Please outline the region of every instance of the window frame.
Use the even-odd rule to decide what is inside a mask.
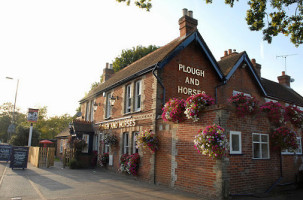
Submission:
[[[136,131],[132,133],[132,154],[136,153],[140,153],[139,152],[138,148],[136,148],[136,142],[135,137],[138,136],[139,132],[137,131]]]
[[[94,121],[94,100],[91,100],[90,103],[90,121]]]
[[[278,101],[273,99],[268,98],[264,98],[266,104],[267,103],[269,102],[278,103]]]
[[[232,92],[233,96],[234,96],[238,94],[242,94],[240,93],[244,94],[244,96],[252,97],[251,94],[246,93],[234,90],[233,89],[233,94]]]
[[[64,139],[60,139],[60,153],[63,153],[63,143]]]
[[[123,135],[123,141],[122,150],[123,154],[129,154],[129,133],[128,132],[124,132]]]
[[[130,113],[131,111],[131,107],[132,104],[131,100],[132,100],[131,92],[132,94],[131,89],[131,84],[130,84],[126,86],[125,99],[125,113]]]
[[[270,159],[270,155],[269,140],[269,134],[256,133],[252,133],[252,159],[259,160],[261,160]],[[259,144],[260,154],[260,158],[256,158],[254,154],[254,144]],[[263,159],[262,150],[262,144],[267,144],[267,147],[268,157],[264,158]],[[253,136],[255,135],[259,135],[259,140],[258,142],[254,141],[254,137]],[[266,136],[267,138],[267,142],[262,142],[262,136]]]
[[[142,103],[141,104],[142,97],[141,99],[142,95],[142,82],[143,81],[139,80],[135,82],[135,86],[134,101],[134,111],[141,111]],[[138,105],[139,103],[139,107]]]
[[[239,131],[230,131],[230,154],[242,154],[242,141],[241,132]],[[239,137],[239,151],[233,151],[232,148],[233,139],[232,141],[232,135],[238,135]]]
[[[82,153],[88,153],[89,149],[89,141],[90,135],[88,134],[83,134],[82,137],[83,140],[86,141],[87,145],[86,147],[82,149]]]
[[[89,109],[90,111],[89,107],[89,103],[91,102],[87,101],[86,103],[85,114],[85,120],[88,121],[89,121]]]

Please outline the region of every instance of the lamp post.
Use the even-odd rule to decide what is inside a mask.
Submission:
[[[8,137],[7,141],[9,140],[10,136],[10,132],[14,132],[15,130],[15,118],[16,102],[17,96],[19,83],[19,79],[17,79],[17,84],[15,96],[14,105],[12,120],[12,123],[9,127],[8,133]],[[13,80],[15,79],[11,77],[6,77],[6,79]]]

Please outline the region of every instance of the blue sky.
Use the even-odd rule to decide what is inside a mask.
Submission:
[[[153,0],[153,7],[150,13],[133,6],[129,7],[111,0],[104,1],[96,0],[85,1],[81,0],[56,0],[50,1],[30,0],[0,1],[0,91],[1,95],[0,104],[8,101],[13,103],[16,89],[16,79],[20,79],[17,101],[17,106],[25,113],[29,107],[37,108],[43,106],[48,106],[48,114],[52,116],[67,113],[73,115],[78,106],[78,102],[90,88],[91,83],[98,81],[106,62],[111,62],[124,49],[139,45],[147,46],[151,44],[162,46],[179,36],[179,29],[178,20],[182,15],[182,9],[187,8],[193,11],[194,18],[198,20],[198,29],[215,57],[218,61],[226,49],[235,49],[239,52],[246,51],[250,58],[255,58],[258,63],[262,65],[261,76],[275,81],[284,69],[284,59],[275,57],[281,55],[297,54],[287,57],[287,74],[294,78],[295,82],[291,84],[292,88],[302,95],[303,89],[302,69],[300,59],[303,53],[303,47],[296,48],[287,37],[281,36],[275,37],[270,45],[262,41],[262,32],[251,32],[246,24],[245,17],[248,6],[245,1],[236,2],[234,8],[225,5],[223,0],[208,4],[200,0]],[[6,76],[15,78],[15,80],[6,80]]]

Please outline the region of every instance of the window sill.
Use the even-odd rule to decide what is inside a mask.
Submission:
[[[242,153],[230,153],[230,155],[237,155],[235,156],[239,155],[237,156],[245,155]]]
[[[104,120],[108,120],[112,118],[111,117],[107,117],[107,119],[105,116]]]
[[[288,156],[301,155],[303,154],[301,153],[281,153],[284,157],[284,155]]]
[[[252,158],[252,160],[270,160],[270,158]]]
[[[142,110],[137,110],[139,111],[127,112],[129,113],[124,113],[123,116],[126,116],[138,113],[142,112]]]

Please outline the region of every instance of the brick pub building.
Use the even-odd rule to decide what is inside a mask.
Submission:
[[[279,83],[271,81],[261,77],[261,65],[256,63],[255,59],[250,59],[245,51],[240,53],[231,50],[225,51],[222,59],[217,62],[197,29],[197,20],[193,18],[192,12],[184,9],[183,16],[179,19],[180,31],[180,37],[115,73],[109,63],[104,70],[103,81],[85,97],[80,101],[83,118],[87,121],[91,121],[95,131],[93,138],[93,149],[98,150],[99,156],[104,152],[110,152],[110,162],[108,170],[118,170],[120,156],[125,153],[131,154],[136,152],[140,153],[140,166],[138,175],[139,179],[185,191],[196,193],[207,199],[221,199],[231,194],[240,194],[260,192],[265,192],[281,177],[280,162],[280,152],[275,151],[271,148],[269,134],[272,128],[268,119],[263,112],[253,116],[238,117],[234,111],[235,110],[227,101],[234,93],[240,92],[254,96],[261,104],[270,101],[277,101],[284,105],[295,105],[303,108],[303,98],[290,87],[290,77],[283,72],[278,78]],[[204,92],[215,99],[215,105],[209,106],[200,117],[198,122],[187,121],[180,123],[164,122],[161,117],[163,105],[172,97],[187,99],[190,95]],[[237,151],[228,150],[227,156],[220,161],[200,154],[194,148],[193,141],[199,130],[215,123],[223,127],[230,140],[230,144],[237,143]],[[285,183],[294,182],[297,174],[303,167],[301,137],[301,130],[293,128],[297,133],[299,147],[296,154],[284,152],[282,156],[282,166],[283,178],[279,181]],[[134,135],[143,130],[153,130],[159,138],[160,143],[158,151],[154,154],[135,149]],[[105,133],[115,134],[119,140],[118,145],[108,147],[101,142]]]

